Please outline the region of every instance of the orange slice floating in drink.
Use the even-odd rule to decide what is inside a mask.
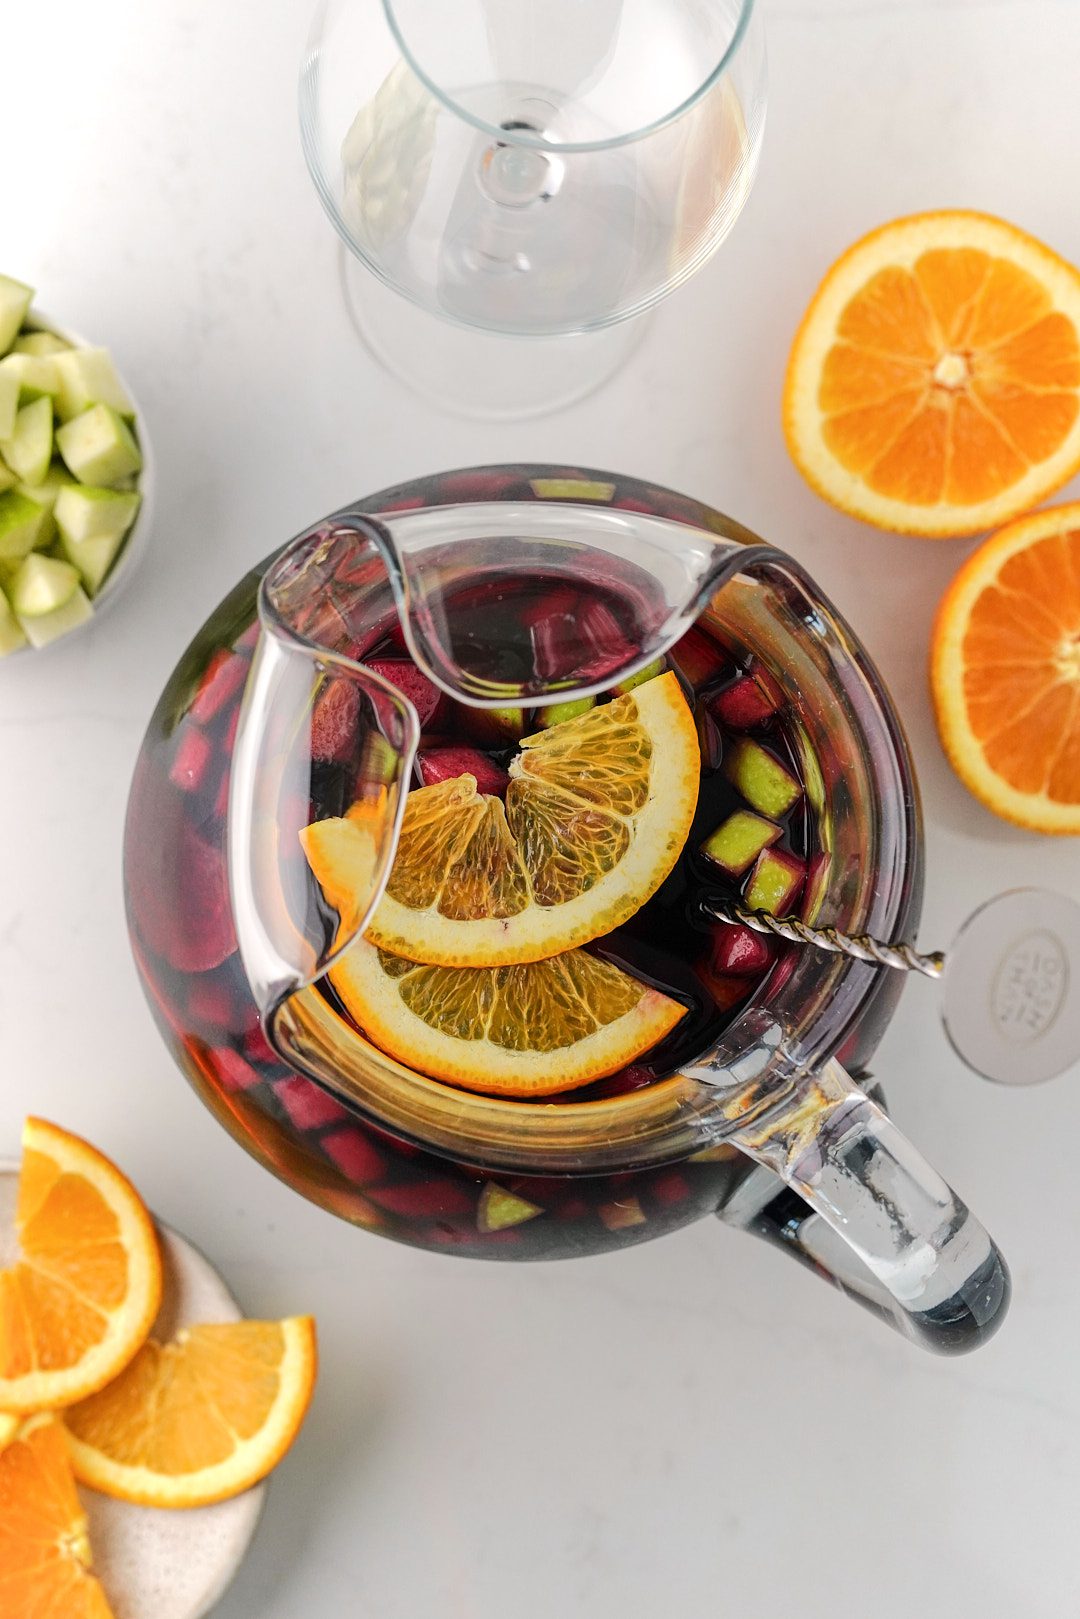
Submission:
[[[675,675],[668,672],[589,712],[525,738],[511,767],[506,802],[478,792],[475,778],[468,773],[409,794],[394,868],[367,935],[378,947],[415,963],[483,967],[540,961],[595,939],[623,923],[649,899],[673,868],[687,839],[697,802],[700,759],[695,723]],[[301,834],[307,858],[326,895],[340,910],[351,887],[369,868],[366,851],[357,844],[357,872],[351,870],[349,817],[315,823]]]
[[[938,728],[946,754],[963,783],[993,812],[1017,824],[1047,833],[1080,834],[1080,502],[1042,511],[1005,527],[976,550],[957,575],[941,602],[932,636],[931,683]]]
[[[1080,272],[1030,236],[1001,220],[971,211],[918,214],[881,227],[854,245],[829,271],[805,315],[790,357],[783,404],[784,433],[796,465],[816,491],[845,512],[888,530],[933,537],[971,534],[1016,517],[1062,486],[1080,468]]]
[[[685,1007],[578,948],[541,962],[491,968],[461,968],[415,964],[384,952],[362,939],[351,947],[331,971],[332,982],[358,1026],[383,1051],[412,1068],[467,1089],[515,1097],[550,1095],[576,1088],[623,1068],[662,1039],[684,1015]]]

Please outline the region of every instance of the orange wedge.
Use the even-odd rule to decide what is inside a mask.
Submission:
[[[236,1495],[262,1479],[284,1455],[300,1428],[313,1392],[317,1366],[315,1324],[308,1316],[275,1321],[246,1321],[188,1327],[169,1343],[147,1342],[127,1369],[108,1387],[64,1413],[75,1473],[80,1481],[108,1495],[142,1505],[172,1508],[198,1507]]]
[[[690,829],[697,801],[700,759],[695,723],[676,676],[668,672],[581,716],[525,738],[511,768],[506,801],[478,793],[475,777],[468,775],[410,792],[388,886],[366,933],[377,946],[412,962],[477,967],[536,962],[598,938],[624,922],[649,899],[675,865]],[[325,894],[341,913],[371,871],[370,839],[347,817],[314,823],[300,834],[309,863]]]
[[[1080,502],[1042,511],[1005,527],[976,550],[953,581],[940,604],[932,635],[931,686],[939,733],[949,761],[970,791],[996,814],[1020,825],[1051,834],[1080,834]]]
[[[361,939],[351,947],[331,971],[332,982],[357,1024],[380,1049],[415,1070],[471,1090],[516,1097],[548,1095],[576,1088],[620,1069],[654,1046],[684,1015],[685,1007],[580,949],[540,962],[493,968],[459,968],[417,965],[387,954]]]
[[[79,1502],[63,1429],[52,1417],[40,1416],[28,1419],[11,1442],[0,1453],[0,1613],[7,1619],[112,1619],[111,1610],[98,1581],[90,1571],[91,1559],[86,1516]]]
[[[134,1188],[111,1162],[81,1139],[43,1120],[30,1118],[25,1123],[17,1211],[20,1256],[15,1264],[0,1272],[0,1410],[19,1413],[60,1407],[98,1390],[124,1368],[144,1341],[160,1304],[162,1278],[160,1253],[152,1221]]]
[[[885,529],[931,537],[965,536],[1007,521],[1044,500],[1080,469],[1080,272],[1035,239],[1000,219],[970,211],[923,213],[885,225],[857,242],[830,270],[811,303],[793,345],[784,391],[783,426],[793,460],[816,491],[843,511]]]

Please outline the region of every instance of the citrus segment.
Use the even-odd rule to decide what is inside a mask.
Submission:
[[[372,1041],[392,1057],[425,1074],[473,1090],[512,1096],[545,1095],[575,1088],[620,1069],[657,1043],[684,1016],[683,1006],[579,949],[539,962],[489,968],[461,968],[409,963],[362,940],[352,946],[331,971],[331,979],[355,1022]]]
[[[315,1380],[317,1357],[314,1322],[305,1316],[276,1322],[246,1321],[189,1327],[170,1342],[147,1341],[128,1368],[111,1385],[64,1413],[76,1476],[85,1484],[124,1501],[159,1507],[197,1507],[238,1494],[265,1476],[289,1448],[308,1408]]]
[[[939,537],[973,533],[1024,511],[1065,483],[1080,466],[1080,272],[1025,233],[998,219],[970,211],[919,214],[884,226],[857,242],[831,269],[811,303],[793,345],[784,391],[784,429],[793,459],[815,490],[842,510],[892,530]]]
[[[937,723],[945,752],[964,784],[991,810],[1009,820],[1043,832],[1080,834],[1080,502],[1043,511],[1008,526],[989,539],[967,560],[941,602],[932,635],[931,681]]]
[[[0,1410],[22,1412],[59,1407],[94,1391],[119,1373],[143,1342],[160,1304],[161,1262],[154,1226],[135,1190],[115,1166],[85,1142],[45,1121],[30,1119],[25,1123],[17,1214],[20,1255],[15,1264],[0,1272]]]
[[[0,1452],[0,1612],[10,1619],[109,1619],[112,1613],[98,1580],[93,1576],[86,1515],[78,1498],[63,1429],[52,1417],[34,1417],[25,1422],[14,1438]]]
[[[585,714],[525,738],[511,768],[506,802],[478,792],[475,777],[469,774],[410,792],[387,891],[368,927],[368,938],[387,951],[419,963],[476,967],[537,961],[590,941],[630,918],[651,896],[674,866],[688,834],[696,805],[699,776],[699,749],[693,718],[674,673],[666,673]],[[307,828],[302,840],[311,867],[331,903],[339,904],[351,878],[337,820]]]

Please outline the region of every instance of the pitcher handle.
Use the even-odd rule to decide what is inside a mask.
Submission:
[[[807,1078],[798,1092],[771,1114],[741,1128],[729,1139],[754,1161],[777,1175],[798,1199],[773,1186],[775,1196],[756,1199],[748,1183],[721,1217],[778,1243],[887,1320],[910,1339],[940,1353],[962,1353],[985,1343],[1001,1325],[1012,1289],[1006,1263],[983,1225],[835,1059]]]

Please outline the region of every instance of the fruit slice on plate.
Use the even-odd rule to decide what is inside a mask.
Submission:
[[[420,965],[399,959],[362,940],[353,945],[331,971],[332,982],[358,1026],[383,1051],[413,1069],[467,1089],[516,1097],[554,1094],[579,1087],[618,1070],[655,1045],[685,1015],[683,1006],[579,949],[536,963],[478,969]]]
[[[232,1497],[259,1481],[276,1465],[292,1443],[310,1404],[317,1368],[315,1324],[309,1316],[275,1321],[244,1321],[188,1327],[168,1343],[146,1342],[128,1368],[108,1387],[64,1413],[76,1478],[96,1490],[131,1503],[168,1508],[196,1507]]]
[[[28,1418],[12,1441],[0,1453],[0,1611],[9,1619],[111,1619],[111,1610],[99,1583],[90,1570],[91,1558],[86,1515],[77,1495],[64,1429],[54,1417],[42,1416]]]
[[[931,684],[938,729],[946,755],[962,781],[985,806],[1007,820],[1045,833],[1080,834],[1080,502],[1042,511],[1005,527],[973,553],[951,584],[940,605],[932,635]]]
[[[407,802],[397,854],[384,897],[368,927],[368,938],[387,951],[418,963],[476,967],[539,961],[594,939],[628,919],[650,898],[676,863],[691,826],[698,794],[699,748],[693,718],[675,676],[669,672],[581,716],[523,738],[504,800],[479,793],[471,773],[411,792]],[[348,886],[333,820],[308,827],[301,837],[314,874],[329,897]]]
[[[0,1410],[19,1413],[63,1406],[95,1391],[123,1370],[143,1342],[159,1307],[162,1282],[161,1260],[154,1226],[136,1191],[114,1165],[87,1143],[49,1123],[31,1118],[25,1123],[17,1211],[20,1254],[15,1264],[0,1272]]]
[[[1044,500],[1080,468],[1080,272],[1037,241],[1004,221],[974,212],[945,211],[912,216],[884,226],[858,241],[831,269],[811,303],[793,345],[784,392],[784,427],[791,455],[811,486],[841,510],[886,529],[933,537],[971,534],[1008,520]]]

